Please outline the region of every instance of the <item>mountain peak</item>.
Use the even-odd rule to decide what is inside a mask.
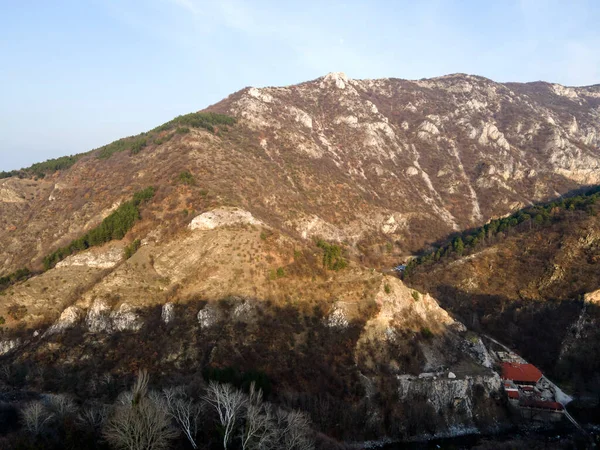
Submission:
[[[321,87],[325,87],[327,85],[335,84],[336,87],[340,89],[344,89],[348,83],[349,79],[345,73],[341,72],[330,72],[322,78]]]

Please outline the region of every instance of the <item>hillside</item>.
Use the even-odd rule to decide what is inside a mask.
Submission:
[[[227,116],[187,115],[148,132],[75,157],[61,159],[6,175],[19,175],[0,179],[0,273],[9,273],[25,266],[35,268],[44,255],[95,224],[126,196],[149,185],[156,185],[166,207],[153,220],[171,219],[177,207],[203,211],[208,197],[213,203],[240,206],[271,225],[299,237],[321,236],[329,240],[345,241],[358,248],[366,262],[380,263],[391,245],[393,253],[405,255],[456,230],[470,228],[534,202],[550,199],[582,185],[598,183],[600,87],[570,88],[546,83],[500,84],[484,78],[458,74],[427,80],[350,80],[342,74],[330,74],[317,80],[283,88],[248,88],[207,109]],[[181,171],[189,171],[197,180],[197,189],[184,195],[173,186]]]
[[[482,228],[465,233],[447,244],[410,264],[404,280],[411,286],[430,293],[440,299],[441,304],[472,329],[489,334],[521,352],[524,356],[542,367],[576,393],[585,397],[600,392],[600,352],[600,335],[597,330],[600,319],[600,307],[598,303],[600,248],[600,210],[598,189],[594,189],[585,194],[518,212],[500,221],[494,221]]]

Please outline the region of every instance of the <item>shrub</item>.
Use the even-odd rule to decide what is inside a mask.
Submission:
[[[412,296],[415,301],[419,301],[420,299],[420,295],[418,291],[412,291],[411,296],[412,294]]]
[[[130,154],[134,155],[138,153],[144,148],[147,146],[147,142],[146,138],[141,138],[133,141],[132,145],[131,143]]]
[[[97,149],[97,158],[102,159],[109,159],[113,154],[125,151],[128,151],[132,154],[138,154],[143,148],[147,146],[147,140],[146,133],[143,133],[137,136],[120,139]]]
[[[192,174],[188,171],[183,171],[178,175],[177,180],[181,183],[187,185],[193,185],[195,184],[195,180]]]
[[[226,115],[209,112],[197,112],[179,116],[172,120],[152,130],[152,132],[158,132],[175,128],[179,133],[179,129],[185,130],[191,128],[201,128],[216,133],[218,129],[225,128],[234,125],[236,123],[236,119]]]
[[[320,239],[317,242],[317,246],[323,250],[323,267],[330,270],[341,270],[347,266],[347,261],[343,258],[342,254],[342,250],[339,246],[334,244],[330,244]]]
[[[12,319],[16,320],[20,320],[26,316],[27,312],[27,308],[23,305],[18,305],[14,304],[9,307],[7,312]]]
[[[385,283],[384,288],[384,290],[386,294],[390,294],[391,292],[391,286],[387,283]]]
[[[426,339],[431,339],[434,335],[432,331],[427,327],[423,327],[421,330],[421,335]]]
[[[0,291],[6,289],[11,285],[16,283],[27,279],[34,274],[27,268],[18,269],[18,270],[6,276],[0,278]]]
[[[277,278],[280,278],[285,277],[285,271],[283,267],[278,267],[276,273]]]
[[[141,245],[141,240],[137,239],[132,242],[132,243],[125,247],[124,251],[124,255],[126,259],[128,259],[135,254],[138,249],[139,249]]]
[[[5,323],[5,318],[2,316],[0,316],[0,325],[4,325]]]

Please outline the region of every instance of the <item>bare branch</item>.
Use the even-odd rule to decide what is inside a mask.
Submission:
[[[32,435],[36,436],[41,434],[45,431],[47,426],[54,416],[48,411],[46,409],[42,403],[38,401],[34,401],[27,405],[22,412],[22,420],[25,427]]]
[[[184,399],[185,393],[183,388],[171,388],[163,390],[163,397],[167,412],[175,421],[181,429],[194,449],[198,448],[194,437],[197,436],[199,420],[201,412],[201,407],[189,399]]]
[[[242,412],[247,403],[247,396],[229,384],[221,384],[211,381],[203,398],[208,404],[214,408],[218,415],[220,424],[223,428],[223,445],[226,450],[236,426],[240,418]]]
[[[104,435],[109,443],[118,448],[130,450],[162,450],[168,448],[170,440],[178,436],[178,431],[171,426],[171,421],[165,410],[164,405],[154,402],[155,395],[147,396],[148,374],[144,371],[140,371],[138,379],[131,391],[121,396],[112,416],[108,421],[104,429]]]
[[[278,424],[279,443],[281,447],[290,450],[310,450],[314,449],[314,442],[313,433],[311,428],[309,419],[302,413],[298,411],[291,411],[289,412],[279,409],[276,415],[277,424]]]

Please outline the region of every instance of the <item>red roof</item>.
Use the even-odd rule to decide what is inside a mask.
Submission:
[[[507,394],[509,398],[514,399],[519,399],[520,395],[518,391],[514,391],[510,390],[512,391],[507,391]]]
[[[502,378],[512,380],[516,382],[531,382],[536,383],[542,376],[541,371],[531,364],[523,364],[504,362],[502,365]]]
[[[525,399],[520,404],[520,406],[528,407],[546,409],[563,411],[563,405],[557,402],[539,400]]]

